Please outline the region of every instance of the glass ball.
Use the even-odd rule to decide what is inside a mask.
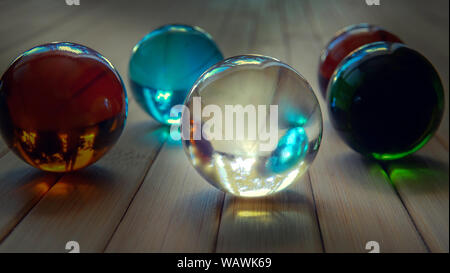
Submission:
[[[178,124],[180,117],[174,117],[171,113],[173,106],[182,104],[195,81],[205,70],[223,59],[222,54],[210,35],[200,28],[184,25],[166,25],[153,31],[143,38],[134,48],[129,64],[129,77],[134,97],[140,106],[157,121],[164,124]]]
[[[331,77],[336,68],[343,59],[353,51],[366,44],[382,41],[399,43],[403,43],[397,36],[379,27],[365,23],[362,23],[349,26],[339,31],[330,41],[322,52],[320,59],[318,77],[319,85],[322,93],[326,98],[327,87]]]
[[[270,57],[255,55],[246,55],[229,58],[213,66],[198,79],[186,100],[182,120],[183,147],[190,161],[197,171],[211,184],[217,188],[233,195],[245,197],[256,197],[269,195],[281,191],[300,179],[305,173],[318,152],[322,134],[322,116],[318,101],[310,85],[301,75],[288,65]]]
[[[123,83],[118,73],[108,60],[97,52],[85,46],[64,42],[59,42],[37,46],[18,56],[3,75],[0,84],[0,131],[3,138],[8,145],[19,157],[32,166],[45,171],[56,172],[65,172],[77,170],[92,164],[103,156],[117,141],[124,127],[127,114],[127,97]]]
[[[444,96],[442,83],[437,72],[429,61],[418,52],[402,44],[395,43],[377,42],[361,47],[343,60],[333,75],[328,88],[328,107],[332,124],[347,144],[356,151],[370,158],[381,160],[391,160],[401,158],[415,152],[427,143],[437,129],[442,118],[444,107]]]

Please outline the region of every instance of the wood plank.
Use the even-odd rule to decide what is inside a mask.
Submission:
[[[425,147],[414,155],[408,158],[383,164],[388,173],[393,185],[398,192],[404,204],[430,250],[436,252],[448,252],[449,246],[449,224],[448,156],[448,131],[448,108],[446,104],[446,113],[437,136]],[[448,1],[432,1],[427,3],[420,1],[406,1],[402,0],[384,4],[375,9],[362,5],[355,5],[349,1],[344,1],[336,7],[342,17],[349,23],[364,20],[370,23],[383,26],[397,34],[410,46],[420,51],[434,63],[442,78],[445,90],[445,95],[448,99],[448,66],[449,54],[448,49],[449,45],[448,32]],[[402,16],[398,16],[398,12],[408,6],[407,12],[403,12]],[[414,28],[401,22],[413,22]],[[447,134],[446,141],[442,141],[442,137]]]
[[[116,232],[106,250],[108,252],[212,252],[215,246],[215,242],[220,216],[220,211],[223,201],[223,193],[214,189],[202,179],[189,163],[180,145],[171,146],[166,144],[146,178],[141,188]]]
[[[70,6],[66,5],[65,1],[56,1],[46,0],[44,1],[36,1],[26,2],[26,5],[22,4],[15,7],[9,13],[9,10],[4,10],[3,18],[0,30],[2,37],[8,37],[8,39],[2,39],[0,43],[0,52],[4,51],[29,39],[34,38],[54,28],[57,28],[61,22],[62,23],[69,18],[76,17],[100,4],[106,5],[98,1],[87,1],[79,6]]]
[[[316,202],[318,216],[326,252],[365,252],[365,246],[368,241],[376,241],[380,243],[382,252],[423,252],[427,250],[406,211],[391,185],[389,180],[380,166],[363,158],[345,146],[343,142],[335,136],[336,132],[329,125],[325,134],[322,149],[311,168],[311,181]]]
[[[324,100],[321,98],[324,120],[324,136],[319,153],[310,170],[311,181],[324,245],[327,252],[366,252],[365,246],[368,241],[376,241],[380,243],[382,252],[421,252],[428,251],[407,212],[380,166],[373,162],[365,159],[355,153],[342,142],[329,122]],[[323,41],[328,39],[333,28],[338,28],[344,24],[334,8],[329,2],[317,1],[306,1],[301,3],[305,15],[309,18],[312,31],[305,39],[315,40],[317,44],[317,54],[323,45]],[[318,61],[308,65],[317,71]]]
[[[161,151],[129,209],[107,248],[106,252],[214,252],[216,237],[224,195],[223,193],[215,189],[202,179],[188,161],[180,144],[168,142]],[[210,1],[204,7],[204,11],[189,14],[196,17],[188,17],[189,13],[182,9],[184,21],[199,26],[207,26],[206,30],[214,37],[220,33],[223,24],[233,3],[221,1]]]
[[[449,154],[437,141],[432,140],[429,144],[413,156],[400,160],[392,162],[386,162],[385,167],[390,179],[400,195],[403,201],[430,250],[434,252],[449,252]]]
[[[6,144],[3,140],[0,140],[0,158],[1,158],[8,153],[9,150]]]
[[[83,252],[102,251],[139,187],[155,156],[165,139],[165,128],[161,129],[142,111],[130,100],[128,121],[125,131],[116,146],[102,159],[94,165],[84,170],[63,176],[34,207],[0,246],[0,251],[17,252],[27,251],[34,252],[64,252],[65,243],[70,240],[77,240],[80,244]],[[141,33],[130,30],[128,24],[122,24],[135,6],[122,2],[116,6],[110,5],[100,12],[91,14],[99,23],[91,27],[88,31],[71,33],[70,37],[76,41],[90,46],[97,49],[110,59],[113,64],[119,64],[118,68],[122,75],[126,75],[128,54]],[[115,29],[115,35],[100,35],[106,33],[111,29]],[[64,34],[51,34],[59,37]],[[143,12],[140,19],[145,18]],[[65,31],[64,27],[59,31]]]
[[[7,47],[3,50],[0,50],[0,71],[5,71],[13,60],[21,53],[37,45],[57,41],[69,41],[76,42],[73,40],[77,37],[76,33],[84,32],[88,31],[99,22],[99,18],[95,16],[102,8],[101,2],[97,5],[93,5],[87,2],[85,8],[81,10],[78,10],[76,16],[66,16],[63,21],[55,23],[55,26],[39,33],[39,35],[30,35],[22,37],[19,42],[11,43],[14,46]],[[22,18],[24,14],[30,13],[35,16],[29,16],[29,20],[27,24],[23,25],[15,25],[16,32],[24,32],[26,27],[27,29],[30,24],[36,28],[45,29],[47,21],[37,20],[38,17],[44,17],[41,15],[37,16],[39,11],[28,11],[27,13],[19,12],[18,18]],[[58,9],[52,11],[57,14],[61,12]],[[34,4],[28,9],[34,9]],[[61,8],[61,6],[57,6],[53,9]],[[35,3],[41,3],[36,1],[31,1]],[[11,28],[7,30],[11,33]],[[67,9],[65,6],[61,9]],[[17,20],[12,20],[10,21],[14,22]]]
[[[0,216],[0,244],[17,224],[53,185],[61,175],[41,172],[30,167],[21,161],[17,156],[12,153],[8,153],[7,155],[0,159]]]
[[[37,3],[31,3],[31,0],[26,0],[18,2],[11,0],[6,1],[0,1],[0,16],[1,20],[0,29],[0,34],[3,37],[9,33],[14,26],[18,24],[17,20],[14,19],[19,17],[23,14],[26,9],[34,7],[33,4]],[[8,18],[15,18],[12,20]],[[6,41],[1,41],[4,42]]]
[[[34,169],[19,159],[13,152],[9,152],[3,140],[0,140],[0,166],[1,180],[0,193],[0,200],[2,200],[2,206],[0,226],[0,243],[5,237],[14,227],[44,195],[56,182],[62,175],[56,174],[45,173]],[[0,53],[1,65],[9,64],[16,56],[20,52],[33,46],[39,41],[45,41],[50,35],[43,35],[37,40],[30,39],[27,43],[19,45],[15,48],[4,51]],[[62,23],[60,26],[62,32],[69,36],[73,34],[74,28]],[[24,3],[30,4],[30,1],[24,1]],[[25,8],[21,5],[17,5],[22,9]],[[53,33],[51,36],[56,37]],[[58,38],[63,37],[57,35]]]
[[[138,108],[129,91],[130,111],[126,130],[115,148],[98,163],[82,171],[67,175],[57,182],[59,176],[40,172],[28,166],[0,145],[0,251],[47,251],[64,252],[65,243],[71,239],[80,242],[82,252],[118,251],[173,251],[210,252],[248,251],[261,252],[365,252],[365,243],[371,239],[380,242],[382,252],[415,251],[448,252],[448,105],[443,123],[439,131],[439,140],[445,148],[434,139],[414,157],[382,165],[362,158],[345,146],[327,121],[321,149],[308,175],[289,190],[272,197],[253,200],[240,199],[225,195],[207,184],[190,165],[181,148],[173,143],[166,143],[157,157],[158,152],[167,135],[167,129],[156,126],[145,113]],[[14,26],[18,33],[5,41],[5,50],[0,52],[0,70],[4,69],[18,53],[40,43],[56,40],[69,40],[90,46],[102,53],[118,68],[126,83],[128,60],[132,46],[150,30],[165,23],[176,22],[199,25],[212,34],[226,56],[248,53],[259,53],[274,56],[290,64],[306,77],[318,92],[316,74],[320,50],[337,29],[352,23],[367,21],[381,25],[399,34],[407,43],[423,52],[434,63],[441,74],[448,97],[448,1],[420,2],[382,1],[382,6],[368,8],[361,0],[327,1],[199,1],[186,3],[180,0],[167,3],[163,1],[88,4],[82,1],[83,12],[71,11],[57,1],[47,6],[39,6],[36,1],[21,2],[15,9],[19,11],[35,7],[34,12],[22,22],[13,20],[2,26]],[[325,120],[327,120],[326,104],[317,91]],[[47,18],[35,19],[51,10],[55,14]],[[26,27],[34,23],[32,33],[27,34]],[[419,34],[417,29],[407,27],[417,25],[424,29]],[[320,238],[319,227],[322,231],[324,250]],[[61,16],[70,12],[77,16]],[[24,17],[17,11],[17,18]]]
[[[315,208],[308,173],[301,180],[292,186],[288,190],[267,198],[249,199],[237,198],[227,194],[225,200],[218,237],[217,252],[323,252],[315,211]],[[232,30],[242,27],[250,31],[247,35],[251,39],[247,50],[252,53],[257,53],[272,56],[289,63],[289,54],[285,45],[290,43],[285,38],[284,32],[291,31],[293,17],[286,18],[286,9],[283,3],[276,1],[254,1],[249,7],[249,2],[240,2],[243,6],[238,8],[237,13],[230,22],[228,29]],[[241,23],[236,17],[248,18],[247,24],[252,24],[253,29]]]
[[[254,253],[265,252],[272,253],[279,252],[283,253],[290,252],[323,252],[316,216],[314,212],[315,207],[309,182],[309,177],[306,173],[304,178],[289,189],[276,195],[263,198],[253,199],[249,199],[239,198],[227,195],[222,214],[218,239],[217,252],[250,252]]]
[[[119,146],[109,153],[98,163],[84,170],[72,174],[66,175],[58,181],[29,213],[0,246],[0,252],[64,252],[65,243],[74,240],[80,243],[83,252],[98,252],[102,251],[138,188],[140,183],[149,167],[160,143],[158,139],[160,136],[158,130],[149,133],[148,128],[141,130],[142,124],[137,124],[134,130],[130,129],[128,134],[121,139],[122,143],[129,143],[146,134],[146,141],[149,148],[137,150],[124,149]]]

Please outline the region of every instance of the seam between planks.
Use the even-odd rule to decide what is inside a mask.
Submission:
[[[285,8],[285,5],[281,5],[279,0],[277,6],[279,11],[282,36],[284,40],[286,58],[288,62],[292,62],[292,52],[291,43],[287,27]],[[312,198],[316,223],[319,235],[322,252],[325,252],[325,248],[320,222],[318,215],[317,205],[311,180],[310,169],[307,172],[308,181],[307,182],[310,189]],[[312,27],[313,36],[317,39],[315,32],[314,27]],[[308,18],[311,23],[312,19]]]
[[[0,151],[0,158],[1,158],[6,155],[9,151],[9,149],[7,148],[3,149],[5,150]]]
[[[43,193],[35,203],[24,213],[22,217],[20,217],[13,227],[11,227],[9,231],[7,231],[5,235],[1,238],[0,239],[0,246],[16,228],[22,221],[24,219],[25,219],[36,206],[36,205],[40,203],[41,201],[52,188],[61,180],[64,175],[65,174],[57,174],[56,173],[57,177],[52,184],[45,193]]]
[[[183,179],[182,178],[181,183],[185,183],[187,179],[189,172],[189,166],[188,169],[184,174]],[[165,243],[169,235],[169,234],[167,231],[164,235],[163,240],[162,239],[163,244]],[[168,226],[171,226],[174,219],[173,215],[173,213],[171,218],[170,216],[170,219],[168,223]],[[203,221],[203,219],[200,220]]]
[[[258,27],[260,19],[261,13],[261,9],[259,8],[257,13],[254,19],[255,25],[254,23],[254,28],[252,32],[252,36],[250,37],[248,42],[247,51],[251,51],[256,40]],[[222,225],[223,212],[225,205],[227,195],[228,194],[224,193],[223,194],[222,207],[221,205],[219,220],[217,230],[213,247],[213,253],[217,253],[218,240],[219,238],[221,225]],[[233,7],[231,7],[229,15],[233,14],[232,13]],[[225,29],[226,29],[225,24],[220,28]],[[233,3],[237,3],[238,1],[237,0]],[[222,23],[224,23],[228,20],[224,20],[224,22]],[[234,5],[232,6],[238,6],[236,5],[238,4]]]
[[[381,163],[377,163],[385,173],[385,174],[394,190],[402,205],[405,209],[412,222],[413,225],[417,232],[419,236],[423,242],[427,252],[431,253],[432,252],[430,247],[429,246],[417,224],[414,218],[410,212],[397,188],[391,178],[389,174],[388,169],[385,165]],[[438,137],[435,138],[439,141],[436,142],[441,145],[447,152],[448,150],[443,143],[440,142]]]
[[[217,252],[217,248],[220,231],[220,229],[222,221],[223,212],[225,204],[226,196],[227,194],[223,192],[222,195],[222,199],[220,208],[219,213],[219,218],[217,228],[217,230],[213,244],[211,252],[215,253]],[[221,24],[219,33],[223,33],[226,31],[227,27],[228,18],[230,18],[233,13],[236,9],[238,2],[238,0],[236,0],[231,3],[230,7],[226,13]],[[227,58],[226,55],[225,58]]]
[[[256,41],[257,35],[259,28],[260,18],[262,14],[262,10],[260,6],[258,6],[257,11],[257,13],[254,19],[255,24],[254,25],[254,29],[252,33],[252,35],[249,39],[247,50],[248,51],[254,51],[254,46]]]
[[[284,8],[284,4],[282,7],[281,1],[277,1],[277,7],[280,18],[280,24],[282,37],[284,41],[285,55],[286,59],[288,62],[292,62],[292,57],[291,42],[289,38],[289,34],[287,29],[286,14]],[[283,4],[286,2],[282,2]]]
[[[318,212],[316,198],[314,189],[312,185],[312,180],[310,170],[307,171],[308,179],[308,183],[311,191],[311,195],[313,200],[314,212],[315,216],[321,244],[322,252],[326,254],[326,250],[321,225],[320,218]],[[313,15],[311,7],[309,1],[305,1],[303,7],[305,11],[306,19],[308,20],[311,27],[311,32],[316,44],[320,45],[323,42],[318,32],[313,18],[311,18]],[[291,55],[290,49],[290,45],[286,47],[289,48],[288,56],[290,57]],[[287,39],[287,42],[290,42],[288,37],[289,35],[287,32],[285,39]],[[287,60],[292,61],[291,58]],[[282,19],[282,23],[284,22]]]
[[[223,212],[225,204],[226,196],[228,194],[224,193],[222,195],[222,200],[219,215],[219,220],[218,224],[217,231],[213,245],[212,253],[217,253],[217,248],[220,231],[221,224],[222,220]]]
[[[226,30],[227,28],[227,24],[226,24],[229,20],[229,19],[233,13],[236,9],[235,7],[237,6],[238,0],[236,0],[232,2],[230,7],[223,19],[221,23],[219,34],[223,34]],[[227,58],[226,55],[225,58]],[[219,48],[220,50],[220,47]]]
[[[392,180],[389,174],[388,169],[382,162],[374,161],[375,165],[378,165],[383,171],[395,193],[402,205],[411,221],[412,224],[424,246],[427,252],[430,253],[432,252],[430,247],[429,246],[417,224],[414,218],[410,212],[408,208],[396,186]],[[448,145],[438,132],[436,132],[435,137],[438,143],[447,151],[448,151]]]
[[[441,144],[446,151],[450,151],[449,150],[448,142],[446,142],[444,136],[443,138],[440,134],[436,133],[438,134],[435,134],[435,138],[439,144]]]
[[[321,35],[320,35],[314,19],[314,14],[312,10],[310,0],[304,2],[300,2],[303,3],[303,8],[305,11],[305,16],[309,22],[309,24],[311,27],[311,32],[313,37],[320,47],[323,43]]]
[[[431,254],[431,250],[420,230],[417,225],[409,210],[404,201],[397,188],[388,174],[388,170],[383,164],[379,163],[377,163],[381,168],[389,180],[389,182],[395,192],[407,214],[411,220],[413,226],[417,232],[425,247],[427,252]]]
[[[400,201],[420,239],[423,243],[427,252],[431,252],[430,248],[425,240],[416,223],[400,194],[395,186],[392,181],[389,175],[387,175],[387,170],[382,164],[378,162],[373,162],[377,165],[384,171],[389,180],[388,180]],[[303,2],[303,7],[306,12],[306,17],[310,24],[312,33],[315,40],[318,45],[322,44],[322,38],[317,29],[315,22],[314,17],[311,6],[310,0]],[[312,181],[308,170],[308,174],[310,178],[310,184],[313,198],[314,202],[314,208],[316,212],[317,221],[320,234],[321,241],[322,243],[323,251],[326,252],[326,250],[320,225],[320,222],[316,204],[314,190],[312,186]],[[444,144],[444,142],[437,133],[436,138],[441,145],[448,151],[448,147]]]
[[[129,202],[124,212],[119,221],[114,228],[104,247],[101,252],[104,253],[108,247],[112,239],[116,233],[119,227],[120,226],[129,210],[142,186],[148,174],[152,168],[153,164],[157,159],[161,151],[168,141],[166,140],[158,149],[156,152],[154,157],[150,159],[150,160],[147,167],[146,166],[145,172],[141,179],[140,183]]]
[[[315,196],[313,187],[312,186],[310,171],[308,170],[307,174],[308,176],[308,182],[311,192],[312,197],[313,199],[313,203],[316,221],[320,239],[321,243],[322,251],[324,253],[326,253],[326,251],[321,227],[319,218],[318,213]]]
[[[72,21],[84,13],[76,10],[67,14],[63,17],[53,21],[51,23],[47,24],[39,29],[35,32],[30,35],[19,40],[12,44],[7,45],[0,48],[0,51],[4,51],[8,50],[18,44],[22,44],[27,41],[31,40],[40,35],[44,33],[50,32],[53,28],[59,26],[59,22],[64,21]],[[49,186],[48,190],[39,197],[25,212],[10,229],[6,232],[4,236],[0,238],[0,244],[2,244],[9,236],[20,224],[30,213],[43,199],[47,194],[66,174],[59,174],[55,173],[56,178],[52,181],[55,181]],[[4,150],[0,151],[0,158],[4,157],[4,156],[10,152],[10,150],[7,146]],[[93,8],[96,9],[100,7],[100,5],[97,5]],[[76,13],[79,15],[72,15]]]

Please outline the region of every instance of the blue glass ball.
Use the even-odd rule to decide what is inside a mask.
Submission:
[[[165,25],[153,31],[147,35],[134,47],[129,65],[129,76],[131,88],[135,99],[141,107],[157,121],[164,124],[179,124],[181,115],[172,106],[183,104],[186,97],[197,78],[210,67],[223,59],[222,54],[210,35],[198,27],[183,25]],[[178,114],[170,116],[171,110]]]

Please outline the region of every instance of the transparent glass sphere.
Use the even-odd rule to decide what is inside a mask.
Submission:
[[[196,82],[186,100],[182,120],[182,128],[183,146],[190,161],[195,168],[209,183],[223,191],[237,196],[250,197],[266,196],[281,191],[300,179],[314,160],[320,145],[322,133],[322,116],[318,101],[311,87],[305,79],[291,67],[271,57],[255,55],[246,55],[229,58],[208,69]]]

